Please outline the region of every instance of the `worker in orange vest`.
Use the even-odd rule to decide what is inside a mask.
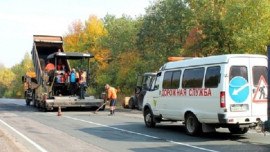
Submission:
[[[105,88],[107,91],[107,98],[111,99],[110,100],[110,112],[109,116],[113,116],[115,112],[117,99],[117,90],[113,87],[109,86],[111,85],[106,84],[105,87]]]
[[[46,72],[49,73],[54,70],[55,70],[55,66],[52,62],[51,64],[51,61],[48,61],[46,66],[45,69]]]
[[[80,99],[85,99],[85,95],[84,97],[85,92],[86,80],[86,72],[82,70],[81,70],[79,75],[80,77],[79,84],[80,82]]]
[[[45,68],[45,71],[49,77],[49,82],[52,82],[54,78],[55,65],[50,61],[48,59],[47,64]]]

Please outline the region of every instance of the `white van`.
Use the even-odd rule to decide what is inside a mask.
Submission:
[[[163,121],[184,121],[187,134],[192,135],[196,135],[202,131],[206,132],[213,131],[217,128],[221,127],[228,128],[232,134],[243,134],[247,132],[249,128],[258,122],[267,120],[267,96],[268,92],[267,83],[267,57],[262,55],[236,54],[223,55],[189,59],[180,61],[168,62],[161,67],[157,77],[150,89],[145,95],[143,103],[143,114],[146,127],[155,127],[156,123]]]

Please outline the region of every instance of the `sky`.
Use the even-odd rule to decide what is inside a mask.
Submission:
[[[151,0],[0,0],[0,63],[9,68],[21,62],[27,52],[30,54],[33,44],[33,35],[46,35],[63,36],[68,32],[68,28],[74,21],[79,20],[83,22],[88,19],[90,15],[95,15],[99,18],[103,18],[106,14],[115,15],[116,17],[120,17],[124,14],[135,18],[145,14],[145,9],[151,4]]]

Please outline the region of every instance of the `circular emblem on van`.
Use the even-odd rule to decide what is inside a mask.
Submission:
[[[235,77],[230,81],[229,88],[229,92],[230,96],[234,102],[239,103],[240,103],[244,102],[247,98],[249,94],[249,85],[247,81],[242,77]]]

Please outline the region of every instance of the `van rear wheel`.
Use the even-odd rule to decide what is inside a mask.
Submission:
[[[156,124],[154,121],[154,117],[151,111],[149,110],[151,109],[146,109],[144,113],[144,119],[146,127],[150,128],[154,128]]]
[[[185,129],[187,134],[192,136],[197,135],[202,132],[202,128],[201,124],[198,120],[194,114],[191,113],[187,114],[187,115],[185,119]]]

